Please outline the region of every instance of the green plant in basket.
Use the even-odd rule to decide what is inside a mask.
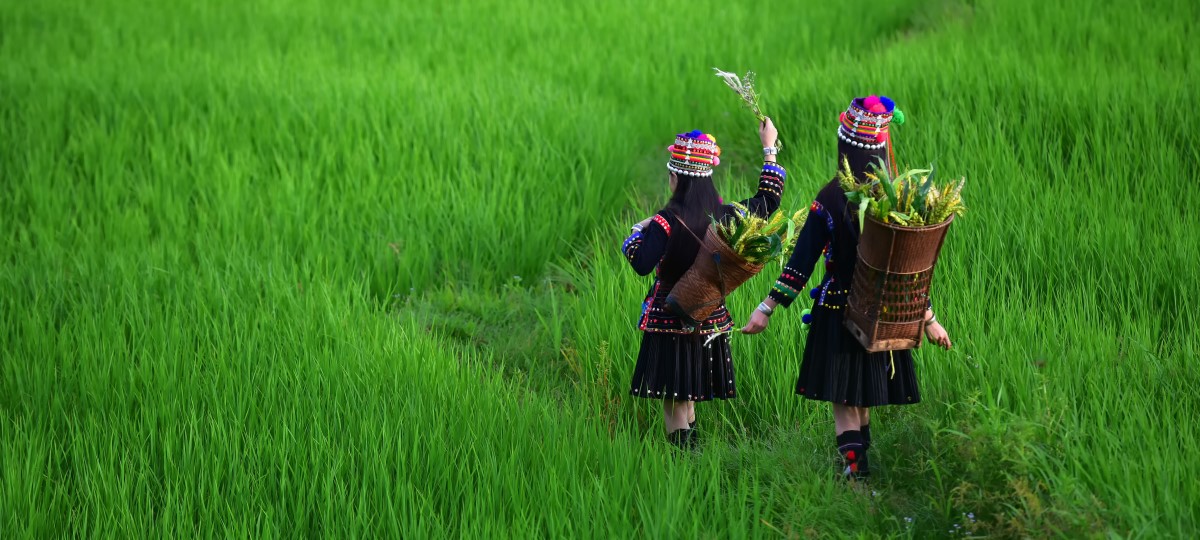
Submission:
[[[783,211],[777,211],[766,218],[761,218],[753,214],[743,205],[734,202],[734,212],[724,220],[714,220],[714,229],[721,240],[735,252],[752,264],[762,264],[779,259],[795,245],[795,230],[802,225],[807,216],[807,210],[798,211],[789,219]]]
[[[911,169],[893,177],[881,159],[874,171],[866,174],[865,182],[858,181],[851,171],[847,160],[843,160],[843,166],[838,175],[839,183],[851,205],[858,209],[860,230],[868,213],[882,222],[909,227],[920,227],[942,223],[954,215],[963,215],[966,210],[961,193],[966,179],[939,184],[935,179],[935,169]]]

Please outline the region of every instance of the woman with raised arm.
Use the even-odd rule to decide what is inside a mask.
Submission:
[[[695,401],[735,398],[734,368],[727,333],[734,325],[723,303],[705,320],[693,327],[667,310],[666,299],[673,286],[691,266],[700,248],[701,240],[713,218],[721,219],[735,210],[722,202],[712,181],[713,170],[720,162],[720,150],[713,136],[697,131],[676,135],[674,144],[668,148],[667,177],[672,194],[665,206],[654,215],[633,226],[622,247],[622,252],[639,276],[655,272],[655,278],[644,301],[638,327],[643,333],[631,387],[632,396],[662,401],[664,425],[668,440],[682,448],[694,447]],[[787,172],[776,163],[777,130],[768,117],[758,126],[765,156],[757,193],[741,203],[757,216],[766,217],[779,208]]]

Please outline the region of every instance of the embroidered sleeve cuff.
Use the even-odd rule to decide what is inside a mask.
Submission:
[[[759,191],[765,191],[781,198],[786,178],[786,170],[776,164],[770,163],[765,163],[760,176]]]
[[[802,289],[807,281],[807,277],[793,272],[790,268],[785,268],[784,272],[774,284],[770,293],[770,297],[785,308],[790,306],[800,295]]]
[[[770,175],[776,177],[781,181],[785,181],[787,174],[786,169],[776,163],[765,162],[763,166],[763,176]]]
[[[641,230],[635,230],[624,242],[622,246],[622,252],[631,263],[638,249],[641,246],[643,239]]]
[[[798,291],[786,285],[776,282],[773,286],[768,296],[773,299],[779,305],[787,309],[795,300],[798,296]]]

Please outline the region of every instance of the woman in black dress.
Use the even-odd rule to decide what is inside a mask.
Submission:
[[[711,178],[715,166],[719,164],[720,149],[712,136],[695,131],[677,136],[675,144],[669,147],[668,177],[672,195],[665,207],[653,216],[633,226],[632,233],[623,243],[622,251],[639,276],[655,271],[655,279],[644,301],[638,326],[643,336],[631,386],[632,396],[662,400],[665,429],[669,440],[680,447],[693,446],[694,402],[715,399],[729,399],[735,397],[734,372],[727,334],[734,325],[723,303],[699,326],[690,326],[667,310],[665,301],[673,286],[689,268],[695,259],[703,236],[713,217],[723,218],[733,211],[733,207],[722,203]],[[765,157],[757,193],[741,203],[758,216],[766,217],[779,207],[787,172],[775,161],[777,130],[768,117],[759,127]]]
[[[811,205],[809,216],[799,235],[795,248],[781,275],[742,331],[751,334],[764,331],[776,306],[788,307],[801,295],[818,259],[824,254],[825,274],[821,284],[807,292],[813,302],[801,368],[795,392],[807,398],[832,402],[837,447],[843,459],[842,474],[855,479],[865,479],[870,473],[867,453],[870,447],[870,408],[883,405],[905,405],[919,402],[920,398],[910,350],[868,353],[843,325],[844,313],[856,262],[859,228],[856,212],[849,205],[836,177],[822,188]],[[847,163],[855,178],[862,181],[869,170],[882,159],[891,168],[889,126],[893,118],[894,103],[886,97],[872,96],[853,100],[848,110],[842,114],[839,132],[837,167],[841,169]],[[936,320],[931,305],[925,312],[927,339],[948,349],[951,345],[947,332]]]

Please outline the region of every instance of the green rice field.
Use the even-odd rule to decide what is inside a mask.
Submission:
[[[748,2],[539,1],[225,0],[138,3],[130,0],[0,0],[0,538],[1190,538],[1200,533],[1200,188],[1200,131],[1192,121],[1200,92],[1200,4],[1190,0],[944,0]],[[627,394],[639,341],[635,321],[650,278],[635,275],[618,250],[630,227],[666,202],[665,148],[678,132],[703,128],[725,149],[716,182],[728,200],[753,194],[761,154],[755,122],[711,69],[754,72],[785,145],[780,160],[790,171],[783,209],[804,208],[835,171],[836,120],[851,98],[879,92],[893,97],[908,117],[893,133],[900,162],[966,178],[967,213],[950,227],[932,297],[956,347],[916,352],[923,402],[874,412],[873,483],[858,490],[837,479],[831,410],[793,394],[805,334],[797,309],[777,314],[767,333],[733,338],[739,397],[696,407],[704,439],[700,453],[680,454],[663,437],[660,404]],[[729,297],[730,311],[743,324],[778,274],[772,266]]]

